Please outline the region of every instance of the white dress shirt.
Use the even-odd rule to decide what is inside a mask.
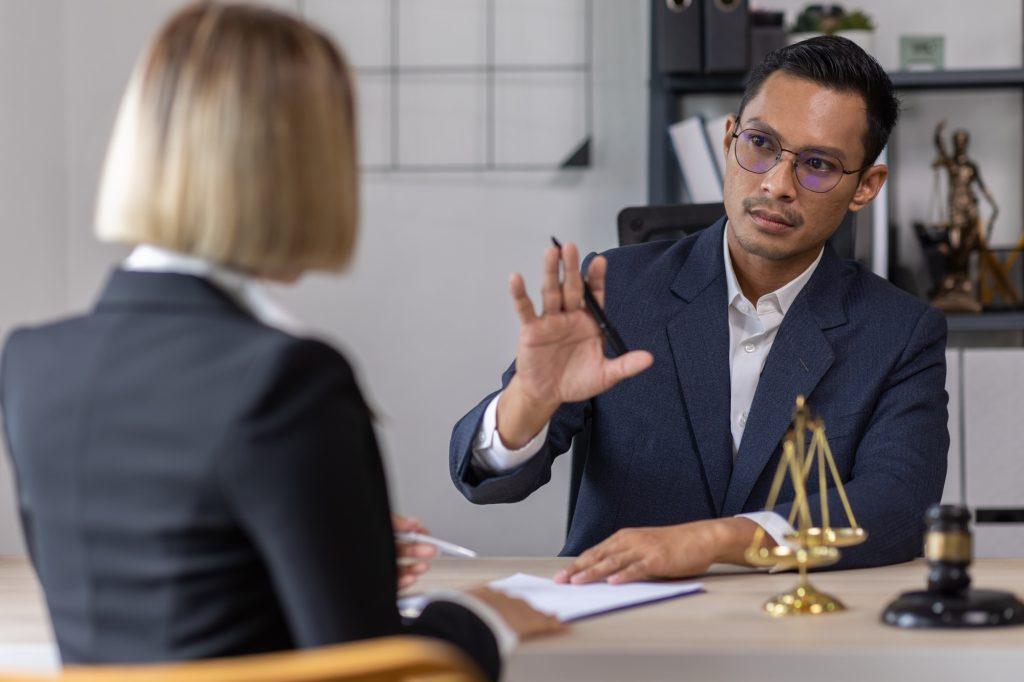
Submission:
[[[724,268],[726,272],[729,327],[729,346],[731,394],[730,419],[734,459],[739,449],[748,415],[763,367],[782,321],[793,302],[813,274],[821,259],[823,251],[803,273],[779,289],[763,296],[753,305],[741,291],[732,263],[728,241],[728,222],[723,231]],[[488,404],[474,441],[472,457],[472,464],[485,473],[496,473],[513,469],[528,460],[540,450],[546,439],[550,423],[544,425],[540,432],[525,445],[517,450],[508,450],[497,432],[496,413],[500,393]],[[763,511],[737,515],[757,522],[777,544],[786,544],[785,535],[795,531],[787,520],[776,513]]]
[[[140,245],[134,249],[121,265],[124,270],[174,273],[191,275],[203,278],[217,286],[260,322],[294,336],[307,337],[311,334],[308,329],[276,302],[258,280],[248,275],[200,258],[149,245]],[[446,590],[429,593],[418,604],[421,610],[430,601],[442,600],[456,603],[470,610],[488,626],[494,635],[503,660],[518,645],[518,636],[495,610],[477,598],[462,592]]]

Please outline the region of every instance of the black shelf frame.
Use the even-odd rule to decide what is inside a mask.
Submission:
[[[651,0],[650,53],[648,161],[648,201],[650,205],[679,203],[682,178],[668,135],[668,127],[679,120],[681,115],[680,98],[693,94],[739,94],[744,90],[747,74],[660,74],[657,67],[657,32],[654,24],[657,14],[654,5],[664,0]],[[1024,68],[1003,68],[999,69],[959,69],[936,71],[901,71],[889,72],[894,85],[900,91],[1018,89],[1024,97]],[[948,314],[947,318],[950,332],[1024,331],[1024,311],[973,314]]]
[[[900,90],[961,90],[1003,88],[1024,88],[1024,67],[1003,69],[971,70],[952,70],[925,72],[899,71],[889,73],[895,87]],[[670,75],[655,75],[651,87],[657,87],[676,97],[688,94],[729,93],[740,93],[744,89],[746,74],[674,74]]]
[[[1024,330],[1024,311],[987,311],[979,314],[975,313],[947,313],[948,332],[999,332]]]

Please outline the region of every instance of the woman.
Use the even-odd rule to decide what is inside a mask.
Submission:
[[[404,632],[438,636],[464,648],[494,678],[498,671],[497,641],[554,629],[554,621],[488,589],[431,603],[414,623],[403,624],[396,610],[396,559],[387,493],[371,419],[348,363],[329,345],[283,332],[282,315],[263,298],[256,279],[292,282],[308,270],[341,270],[352,255],[359,213],[351,75],[329,38],[296,19],[266,9],[206,3],[189,7],[170,19],[139,62],[124,96],[105,164],[96,217],[99,238],[138,246],[111,278],[91,313],[13,334],[5,348],[0,389],[27,543],[44,589],[62,659],[74,663],[194,659],[312,646]]]

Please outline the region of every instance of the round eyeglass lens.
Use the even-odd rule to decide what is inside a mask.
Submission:
[[[741,167],[751,172],[758,173],[765,173],[776,165],[780,151],[778,142],[771,136],[762,132],[748,129],[741,132],[737,139],[736,152],[737,160]]]
[[[843,168],[839,161],[833,157],[813,150],[809,150],[800,153],[796,160],[796,176],[801,185],[812,192],[826,192],[834,188],[843,176]]]

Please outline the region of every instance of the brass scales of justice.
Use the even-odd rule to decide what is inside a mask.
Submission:
[[[796,531],[786,536],[788,544],[762,548],[765,531],[758,525],[751,546],[745,551],[745,557],[752,565],[782,570],[795,568],[799,569],[799,581],[793,589],[770,598],[764,605],[766,612],[775,617],[800,614],[817,615],[845,610],[843,603],[835,597],[816,589],[807,579],[807,569],[835,564],[840,556],[839,548],[860,544],[867,539],[868,533],[857,524],[825,435],[825,423],[819,418],[814,418],[802,395],[797,397],[792,425],[783,439],[782,455],[771,486],[765,509],[770,512],[775,504],[783,482],[788,477],[794,490],[794,501],[788,520],[791,526],[797,521]],[[807,491],[808,477],[816,461],[822,524],[817,528],[812,521]],[[837,493],[845,510],[847,527],[831,526],[828,504],[828,476],[833,479]],[[810,435],[810,446],[805,446],[808,431]]]

